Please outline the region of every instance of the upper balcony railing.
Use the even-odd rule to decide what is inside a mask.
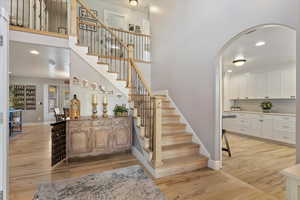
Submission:
[[[70,0],[10,0],[10,21],[11,29],[16,30],[21,30],[25,31],[27,30],[38,33],[51,33],[55,35],[65,36],[69,36],[70,19]],[[139,62],[150,63],[151,61],[150,49],[151,43],[151,39],[150,35],[141,34],[111,27],[108,28],[126,45],[134,45],[133,59]],[[83,45],[87,45],[88,42],[97,42],[97,36],[100,37],[103,32],[96,32],[100,29],[96,26],[95,19],[85,15],[89,14],[83,9],[85,8],[78,7],[78,15],[77,19],[79,24],[78,30],[79,40],[83,41]],[[104,54],[94,45],[89,45],[89,52],[98,55],[104,59],[108,58],[115,59],[123,59],[122,54],[114,54],[110,52],[119,52],[112,49],[117,47],[112,46],[110,50]],[[104,45],[109,38],[101,38],[101,41]]]
[[[78,32],[79,36],[79,41],[83,41],[81,45],[89,46],[89,52],[100,57],[104,59],[108,58],[117,59],[123,59],[124,57],[120,51],[120,46],[118,46],[118,43],[107,46],[107,45],[111,39],[105,32],[101,24],[97,24],[91,17],[82,16],[80,13],[78,18],[79,28]],[[151,39],[150,35],[141,34],[127,31],[120,29],[109,27],[109,28],[114,35],[119,38],[121,42],[128,46],[129,45],[133,45],[134,49],[133,55],[133,59],[138,62],[151,63],[151,58],[150,51]],[[91,43],[95,43],[99,42],[102,44],[99,46],[109,48],[109,50],[105,51],[95,45],[88,45]]]
[[[68,0],[10,0],[10,25],[17,30],[33,30],[33,32],[48,32],[55,33],[63,35],[68,35]]]

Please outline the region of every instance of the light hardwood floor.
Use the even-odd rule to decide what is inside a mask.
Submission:
[[[279,199],[285,199],[285,178],[280,173],[280,171],[295,164],[296,160],[296,149],[293,147],[268,141],[235,134],[228,134],[233,156],[230,159],[224,151],[223,156],[223,171],[267,193]]]
[[[64,164],[52,170],[50,166],[50,127],[46,126],[38,126],[33,127],[26,127],[24,134],[18,136],[11,141],[10,146],[10,174],[9,178],[10,184],[10,200],[31,200],[34,193],[40,183],[70,178],[79,177],[87,174],[96,173],[100,173],[104,171],[135,165],[140,163],[130,154],[121,154],[113,156],[109,156],[104,159],[98,160],[91,160],[83,162],[74,162],[69,165]],[[163,178],[155,180],[155,182],[169,200],[270,200],[278,200],[280,196],[276,193],[270,192],[260,185],[264,184],[266,173],[256,173],[251,171],[251,166],[244,171],[240,169],[245,168],[240,163],[235,170],[236,157],[242,156],[242,152],[240,152],[243,148],[238,146],[239,140],[244,141],[243,138],[233,136],[229,138],[232,143],[234,158],[225,160],[225,168],[221,171],[214,171],[207,168],[188,173]],[[267,181],[273,184],[275,188],[282,187],[282,178],[278,179],[273,173],[277,173],[272,171],[275,179]],[[261,163],[254,163],[258,155],[253,155],[248,151],[249,156],[247,157],[248,163],[255,166]],[[273,155],[270,159],[274,158],[274,153],[279,152],[281,156],[276,157],[281,159],[287,157],[283,150],[274,150],[269,154]],[[272,161],[273,165],[275,163],[283,167],[282,161]],[[269,151],[270,147],[265,150],[261,150],[262,152]],[[276,186],[277,181],[279,181],[281,186]],[[250,180],[248,185],[246,177]],[[241,142],[242,147],[246,142]],[[276,144],[273,148],[277,149]],[[269,164],[270,167],[275,167]],[[246,173],[249,169],[249,174]]]

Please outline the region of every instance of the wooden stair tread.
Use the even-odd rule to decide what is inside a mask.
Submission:
[[[162,124],[162,128],[167,127],[186,127],[186,125],[187,124],[183,123],[178,122],[180,123],[174,122],[176,123],[172,122],[174,123],[171,122],[169,123],[164,123]]]
[[[175,133],[162,135],[162,139],[170,137],[190,137],[193,135],[191,133],[183,132],[177,132]]]
[[[173,107],[162,107],[162,110],[175,110],[175,108]]]
[[[180,115],[172,114],[162,114],[162,118],[180,118]]]
[[[187,143],[179,144],[171,145],[163,146],[162,149],[163,153],[165,151],[169,151],[178,150],[186,148],[199,148],[199,144],[194,143],[190,142],[192,143]]]
[[[182,156],[174,158],[171,158],[163,160],[163,165],[160,167],[156,169],[157,175],[158,177],[162,177],[184,173],[193,171],[208,167],[208,159],[204,156],[200,154],[196,155],[186,156]]]
[[[164,165],[160,168],[168,168],[173,166],[178,167],[180,166],[192,164],[192,163],[202,161],[207,162],[208,160],[208,158],[203,155],[199,154],[194,155],[188,156],[173,158],[163,160]]]
[[[191,133],[187,132],[170,132],[163,134],[162,137],[165,137],[177,135],[179,136],[180,135],[193,135]]]

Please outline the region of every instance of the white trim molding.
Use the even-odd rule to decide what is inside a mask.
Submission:
[[[220,160],[213,160],[209,159],[208,163],[208,167],[215,170],[218,170],[222,169],[222,161]]]
[[[6,8],[2,8],[1,6],[0,11],[0,17],[4,18],[7,22],[9,20],[8,13],[5,9]]]

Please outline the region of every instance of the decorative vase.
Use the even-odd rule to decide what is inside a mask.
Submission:
[[[70,110],[70,118],[74,120],[75,119],[79,119],[80,115],[80,102],[77,98],[77,97],[76,93],[71,101]]]

